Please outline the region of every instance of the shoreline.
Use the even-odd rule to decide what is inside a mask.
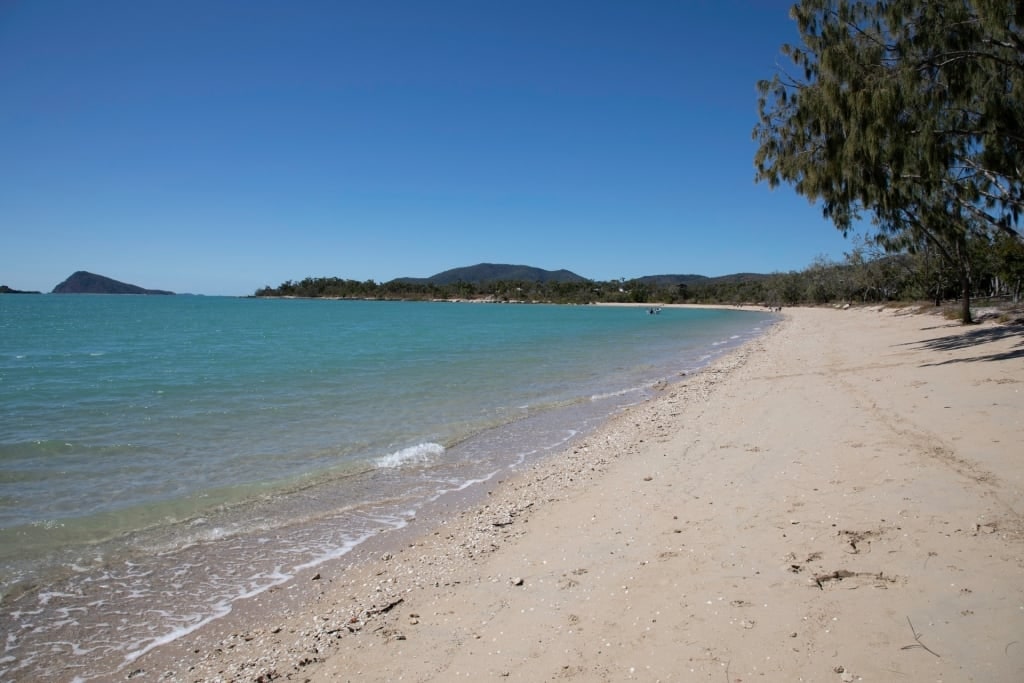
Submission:
[[[677,680],[685,677],[850,680],[1007,680],[1024,672],[1024,646],[1012,636],[1024,632],[1024,532],[1021,469],[1010,456],[1024,440],[1021,418],[1005,417],[1008,403],[1019,417],[1024,397],[1022,334],[977,334],[996,326],[961,328],[937,317],[867,309],[790,309],[768,332],[612,419],[569,450],[478,490],[471,499],[441,502],[453,512],[434,526],[414,523],[252,600],[236,603],[232,614],[146,654],[123,669],[134,680],[398,680],[490,679]],[[964,402],[970,394],[956,424],[939,403]]]
[[[635,313],[591,310],[583,321],[620,321],[653,341],[642,354],[618,336],[596,334],[593,340],[608,339],[597,354],[571,341],[553,358],[529,365],[556,370],[532,375],[528,366],[512,381],[499,384],[502,367],[489,359],[468,380],[480,391],[480,401],[462,401],[456,422],[472,418],[479,407],[496,403],[510,406],[494,424],[465,432],[469,437],[440,440],[443,452],[426,433],[415,448],[380,450],[394,455],[369,461],[372,467],[351,477],[310,477],[298,488],[256,497],[197,516],[181,515],[130,538],[117,537],[104,547],[90,546],[84,562],[76,561],[77,546],[58,547],[71,561],[54,564],[54,573],[36,572],[37,582],[23,581],[24,591],[6,600],[5,630],[11,632],[5,657],[0,658],[1,680],[55,679],[112,680],[128,672],[124,665],[197,629],[203,630],[263,591],[291,584],[295,570],[338,559],[383,529],[388,537],[414,520],[416,529],[431,523],[420,506],[439,495],[452,502],[454,490],[483,490],[486,484],[558,452],[629,404],[644,400],[683,369],[689,372],[764,330],[774,316],[725,314],[726,324],[691,326],[689,313],[655,325]],[[519,400],[514,397],[538,392],[527,376],[537,376],[541,387],[552,386],[573,397],[568,401]],[[382,424],[396,424],[396,412],[382,408],[391,402],[365,399],[374,392],[358,392]],[[248,440],[259,451],[273,452],[276,434],[255,435]],[[313,418],[291,428],[300,441],[306,429],[328,431],[324,422]],[[560,380],[559,366],[577,364],[576,353],[588,370]],[[439,412],[429,401],[423,409],[428,418],[445,415],[446,397]],[[526,318],[562,318],[564,312],[527,312]],[[296,391],[290,383],[283,383],[284,395]],[[452,515],[448,507],[436,506],[446,518]],[[77,539],[76,529],[68,528],[66,538]],[[509,320],[497,312],[483,318]],[[183,432],[182,448],[191,443]],[[419,463],[418,452],[430,454]]]

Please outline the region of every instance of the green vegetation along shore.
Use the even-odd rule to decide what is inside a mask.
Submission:
[[[501,272],[490,265],[488,271],[495,279],[474,278],[472,267],[464,270],[465,279],[449,283],[429,278],[418,280],[398,279],[383,283],[331,277],[310,277],[256,290],[256,297],[339,298],[423,300],[483,300],[499,302],[600,303],[676,303],[783,306],[814,304],[871,303],[929,301],[937,305],[958,300],[962,290],[956,267],[928,249],[891,254],[865,240],[857,243],[840,263],[820,257],[804,270],[769,274],[737,274],[713,278],[696,275],[665,275],[607,281],[576,278],[543,281],[501,278]],[[972,239],[972,298],[995,299],[1013,304],[1020,302],[1024,277],[1024,244],[997,236],[994,240]]]

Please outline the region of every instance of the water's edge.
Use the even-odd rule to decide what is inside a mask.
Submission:
[[[363,495],[358,506],[339,509],[331,482],[290,490],[287,495],[269,495],[262,505],[238,510],[237,528],[233,528],[230,508],[215,522],[194,518],[195,540],[184,548],[175,542],[164,547],[150,537],[134,556],[122,557],[116,564],[76,568],[66,580],[24,586],[3,598],[6,645],[0,660],[0,680],[106,680],[133,672],[137,661],[184,643],[194,636],[227,630],[287,594],[292,601],[310,574],[344,572],[344,567],[395,548],[444,523],[445,519],[482,501],[489,488],[530,466],[563,451],[631,406],[651,398],[658,390],[655,385],[645,385],[519,416],[453,444],[420,444],[414,452],[393,452],[394,462],[345,478],[343,486],[350,487],[355,480]],[[698,363],[684,368],[691,375],[769,330],[773,322],[765,322],[742,339],[716,343]],[[272,521],[284,505],[293,505],[299,511],[283,526]],[[655,384],[681,382],[681,367]],[[266,514],[269,522],[261,529],[258,516]]]

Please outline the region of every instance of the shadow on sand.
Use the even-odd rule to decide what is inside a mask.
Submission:
[[[934,363],[923,364],[922,367],[938,366],[955,363],[985,361],[1001,361],[1024,358],[1024,324],[1013,324],[971,329],[965,332],[906,344],[921,349],[935,351],[951,351],[967,349],[976,349],[983,352],[985,345],[1008,339],[1016,341],[1009,350],[1000,352],[947,360]]]

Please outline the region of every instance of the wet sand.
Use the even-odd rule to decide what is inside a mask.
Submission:
[[[445,501],[439,525],[423,521],[236,607],[231,614],[126,666],[122,679],[192,681],[398,681],[505,680],[652,681],[1024,681],[1024,328],[990,323],[966,328],[937,316],[874,308],[786,310],[784,323],[701,372],[664,387],[657,398],[628,410],[567,451],[462,501]]]

